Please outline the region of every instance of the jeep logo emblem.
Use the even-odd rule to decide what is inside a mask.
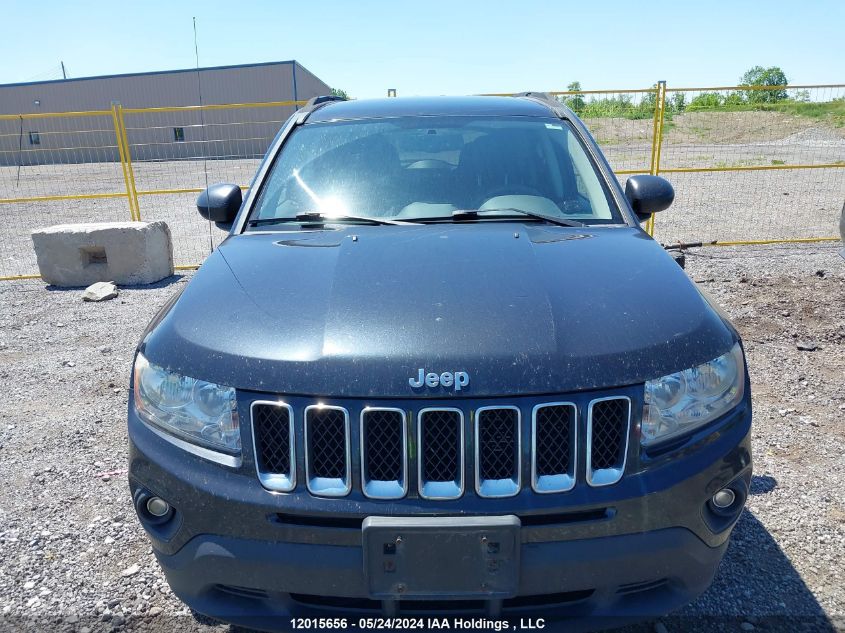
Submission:
[[[423,368],[419,368],[417,378],[411,377],[408,381],[410,386],[416,390],[425,386],[432,388],[440,386],[447,388],[453,388],[457,393],[465,387],[469,385],[470,379],[469,374],[463,371],[451,372],[444,372],[440,374],[432,372],[426,374]]]

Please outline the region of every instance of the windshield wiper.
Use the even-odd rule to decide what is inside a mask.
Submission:
[[[580,221],[564,218],[560,218],[523,210],[518,208],[492,208],[490,209],[479,209],[457,210],[453,211],[452,216],[455,220],[469,220],[488,217],[479,214],[488,211],[503,211],[514,212],[521,215],[553,224],[561,226],[572,227],[583,227],[586,225]],[[490,217],[494,219],[499,218],[509,219],[507,215],[495,215]]]
[[[250,227],[289,222],[319,223],[320,224],[349,222],[376,225],[402,225],[413,224],[413,222],[402,221],[350,215],[329,215],[318,212],[304,212],[292,217],[268,218],[262,218],[249,220],[246,224]]]
[[[445,222],[452,221],[456,222],[480,220],[512,220],[522,216],[542,221],[559,226],[572,227],[584,227],[588,225],[576,220],[564,218],[560,218],[527,211],[516,208],[498,208],[494,209],[460,209],[453,211],[451,216],[443,217],[417,218],[410,218],[414,221],[423,223],[430,222]],[[505,214],[486,216],[482,214],[486,211],[505,211],[512,212],[519,215],[503,215]]]

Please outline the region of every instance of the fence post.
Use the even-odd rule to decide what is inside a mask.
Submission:
[[[660,162],[666,107],[666,81],[662,80],[657,82],[657,91],[655,101],[655,110],[653,122],[653,139],[649,174],[654,175],[659,175]],[[645,230],[652,236],[654,235],[655,218],[653,213],[646,224]]]
[[[121,132],[121,128],[118,116],[118,106],[117,102],[112,102],[112,116],[119,158],[122,170],[130,213],[130,219],[134,221],[136,218],[136,213],[133,200],[132,191],[130,184],[128,168],[126,160],[126,153],[123,142],[123,137]]]
[[[131,188],[131,196],[134,203],[135,215],[135,220],[140,221],[141,217],[135,180],[131,157],[131,152],[126,130],[124,115],[122,106],[118,102],[117,107],[117,116],[119,121],[125,154],[128,174],[129,184]]]
[[[658,125],[658,121],[660,114],[659,98],[660,88],[659,81],[656,85],[653,119],[653,124],[652,143],[649,170],[650,175],[654,173],[655,160],[657,147]]]

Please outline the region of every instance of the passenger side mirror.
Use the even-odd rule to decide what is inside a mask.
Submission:
[[[229,184],[216,184],[209,187],[197,197],[197,209],[202,217],[218,224],[229,225],[233,222],[242,204],[242,194],[240,189],[237,185]]]
[[[670,206],[674,199],[674,190],[671,184],[663,178],[651,175],[636,175],[628,178],[625,188],[625,194],[640,222],[647,221],[652,214],[664,210]]]

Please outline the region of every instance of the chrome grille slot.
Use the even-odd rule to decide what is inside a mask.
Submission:
[[[347,410],[341,407],[322,405],[312,405],[305,408],[305,449],[306,483],[309,491],[313,494],[323,496],[345,496],[351,491],[351,474],[349,416]]]
[[[517,407],[483,407],[476,410],[475,444],[476,492],[483,497],[509,497],[518,493],[521,485],[521,470],[520,412]]]
[[[590,402],[587,423],[587,482],[593,486],[603,486],[613,484],[620,480],[624,472],[628,442],[631,412],[631,400],[626,397],[610,397],[597,399]]]
[[[540,404],[534,408],[532,416],[532,488],[539,493],[565,492],[574,488],[577,457],[577,409],[573,403],[565,402]]]
[[[428,408],[420,411],[418,415],[418,439],[419,455],[418,462],[419,492],[421,497],[428,499],[454,499],[460,497],[464,490],[464,450],[463,413],[459,409],[447,408]]]
[[[268,401],[255,401],[250,407],[257,474],[263,486],[270,490],[284,492],[291,491],[295,487],[296,473],[294,444],[293,415],[291,407],[285,403]]]
[[[396,499],[404,497],[407,492],[407,438],[405,414],[401,409],[389,408],[365,408],[361,414],[361,456],[363,493],[369,498],[382,499]]]

